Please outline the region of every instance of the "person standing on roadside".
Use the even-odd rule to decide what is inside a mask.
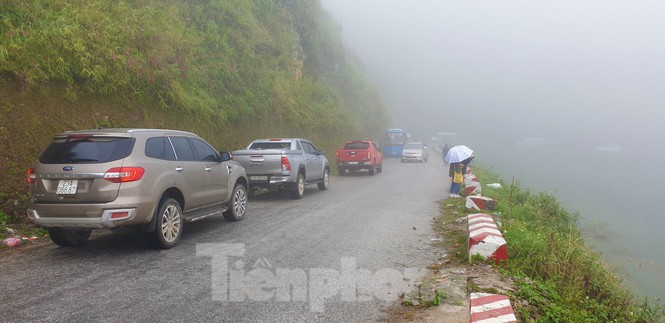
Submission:
[[[461,184],[463,181],[462,164],[457,162],[458,163],[450,163],[449,175],[452,179],[451,182],[450,193],[449,197],[462,197],[459,195]]]
[[[442,149],[442,152],[444,160],[444,165],[448,165],[448,163],[445,159],[446,156],[449,150],[449,149],[447,142]]]

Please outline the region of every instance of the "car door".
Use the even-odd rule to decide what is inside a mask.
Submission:
[[[323,159],[318,150],[312,143],[303,140],[302,145],[305,151],[306,166],[307,176],[308,179],[319,179],[323,177]]]
[[[229,190],[228,186],[230,170],[219,160],[219,155],[216,150],[212,148],[209,144],[202,140],[197,138],[189,138],[191,144],[194,149],[195,155],[197,159],[203,165],[204,185],[202,195],[202,201],[205,205],[209,205],[222,202],[226,199]]]
[[[374,151],[376,163],[378,165],[382,165],[382,154],[379,149],[377,145],[373,142],[371,143]]]
[[[187,137],[181,136],[168,136],[167,151],[170,145],[171,151],[167,156],[170,165],[174,175],[176,186],[182,191],[185,201],[184,209],[189,210],[204,205],[204,181],[205,183],[204,164],[196,160],[195,154]]]

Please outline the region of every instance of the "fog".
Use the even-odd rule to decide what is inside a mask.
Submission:
[[[473,133],[515,143],[521,137],[542,137],[552,141],[592,147],[611,144],[625,147],[641,141],[663,144],[665,108],[665,1],[576,1],[536,2],[532,1],[348,0],[323,0],[323,5],[337,18],[348,46],[362,61],[371,79],[382,95],[384,103],[393,113],[396,126],[403,127],[423,136],[440,131],[454,131],[469,136]]]
[[[665,198],[665,125],[665,1],[548,1],[322,0],[322,4],[338,21],[348,48],[359,58],[393,118],[393,126],[407,129],[421,139],[428,139],[437,132],[458,132],[459,142],[474,148],[479,161],[494,166],[508,181],[513,176],[536,190],[552,192],[601,232],[588,233],[606,256],[623,270],[640,293],[665,297],[665,238],[659,228],[665,227],[665,212],[660,204]],[[542,138],[543,147],[517,145],[526,137]]]

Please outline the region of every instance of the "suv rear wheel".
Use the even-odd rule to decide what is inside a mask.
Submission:
[[[225,219],[230,222],[233,221],[239,221],[243,219],[246,211],[247,203],[247,192],[245,188],[242,184],[236,184],[234,188],[233,193],[231,199],[227,204],[228,210],[223,213]]]
[[[64,247],[71,247],[80,245],[86,242],[91,234],[91,230],[81,229],[48,228],[48,232],[50,237],[53,242],[58,245]]]
[[[292,198],[297,199],[302,199],[302,198],[304,194],[305,186],[305,179],[303,174],[299,173],[297,177],[297,179],[293,186],[291,187],[291,191],[290,191]]]
[[[163,198],[156,215],[156,227],[155,231],[151,232],[151,241],[155,247],[162,249],[173,248],[179,240],[182,234],[183,223],[184,221],[180,204],[175,199],[169,198]]]

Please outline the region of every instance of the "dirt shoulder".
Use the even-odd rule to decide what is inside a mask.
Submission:
[[[511,281],[503,277],[496,268],[488,264],[478,264],[471,265],[468,260],[467,247],[468,231],[466,219],[467,212],[464,207],[463,199],[448,199],[441,202],[441,211],[439,217],[433,220],[433,226],[440,236],[432,242],[444,250],[444,256],[440,258],[438,262],[429,266],[430,274],[421,281],[420,288],[408,295],[404,295],[401,304],[393,306],[386,311],[389,317],[388,321],[395,322],[417,321],[422,322],[469,322],[469,292],[481,291],[500,294],[506,294],[514,289]]]

